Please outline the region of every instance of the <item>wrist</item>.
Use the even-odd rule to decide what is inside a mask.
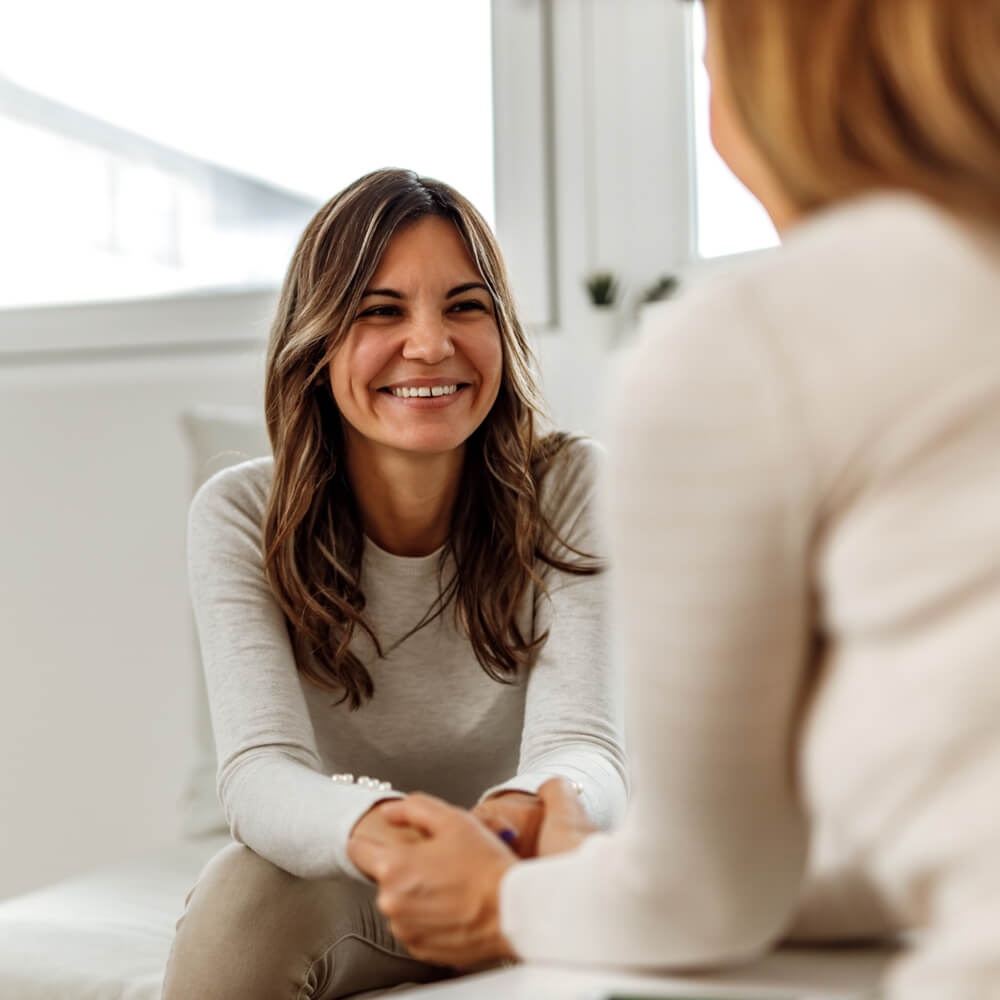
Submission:
[[[378,821],[381,825],[382,821],[378,814],[381,808],[391,802],[398,801],[395,797],[391,798],[383,798],[376,801],[369,806],[355,822],[351,829],[349,836],[352,837],[364,831],[362,825],[369,821]]]
[[[537,793],[516,789],[501,789],[491,793],[483,798],[481,802],[488,802],[503,798],[516,797],[520,797],[532,801],[537,801],[538,797]]]
[[[495,915],[494,919],[496,928],[494,951],[496,959],[516,959],[520,957],[504,932],[502,914],[503,907],[502,896],[502,885],[505,877],[510,870],[516,866],[516,861],[505,866],[500,873],[494,889]]]

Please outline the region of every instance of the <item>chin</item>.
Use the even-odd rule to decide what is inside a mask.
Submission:
[[[415,455],[435,455],[446,454],[461,449],[468,439],[468,435],[464,436],[455,434],[453,430],[449,432],[430,432],[402,434],[394,439],[383,439],[383,444],[401,453]]]

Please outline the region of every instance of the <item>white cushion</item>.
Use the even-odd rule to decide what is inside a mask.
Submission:
[[[232,406],[202,405],[184,412],[181,418],[189,449],[193,493],[209,478],[222,469],[250,459],[271,454],[262,412],[252,408]],[[216,791],[216,754],[200,657],[195,639],[197,674],[195,681],[196,701],[194,710],[195,728],[193,735],[194,758],[185,786],[181,807],[182,831],[193,836],[225,831],[227,827]]]
[[[91,872],[0,903],[0,997],[4,1000],[159,1000],[162,978],[177,922],[189,892],[207,861],[230,840],[226,835],[188,840],[132,861]]]

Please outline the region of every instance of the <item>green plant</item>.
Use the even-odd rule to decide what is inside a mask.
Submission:
[[[619,283],[614,273],[610,271],[596,271],[584,278],[584,285],[591,302],[594,306],[606,307],[613,306],[618,297]]]
[[[640,297],[640,304],[647,304],[662,301],[670,298],[677,292],[679,285],[679,279],[673,275],[662,275],[653,283],[644,290]]]

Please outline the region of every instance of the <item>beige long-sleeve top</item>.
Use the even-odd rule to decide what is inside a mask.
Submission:
[[[550,634],[523,675],[507,686],[488,677],[476,661],[470,642],[454,618],[453,607],[411,635],[455,570],[451,559],[442,567],[440,551],[420,558],[397,557],[365,539],[360,584],[366,598],[365,613],[383,648],[381,658],[366,634],[357,635],[350,646],[373,675],[375,696],[356,712],[336,704],[339,694],[304,681],[298,672],[285,621],[264,573],[261,542],[263,519],[273,473],[273,461],[262,458],[224,470],[203,486],[192,503],[189,532],[190,581],[219,761],[219,794],[234,837],[285,870],[307,878],[342,872],[363,878],[346,854],[349,833],[359,818],[387,792],[330,781],[332,773],[368,776],[391,782],[398,792],[425,791],[466,807],[501,789],[535,790],[550,777],[563,776],[581,784],[584,806],[598,824],[606,827],[623,811],[626,790],[621,728],[621,683],[608,654],[605,578],[540,569],[549,591],[527,594],[519,623],[525,635]],[[559,454],[541,482],[542,509],[562,541],[592,555],[603,552],[593,511],[599,452],[593,442],[573,441]]]
[[[657,310],[623,368],[612,403],[608,500],[624,654],[634,795],[621,828],[595,836],[574,854],[517,865],[502,884],[503,929],[523,956],[661,967],[710,964],[755,953],[789,930],[808,936],[849,936],[894,927],[927,927],[923,943],[892,973],[891,997],[993,998],[1000,992],[1000,242],[904,195],[881,195],[840,206],[797,226],[784,247]]]

